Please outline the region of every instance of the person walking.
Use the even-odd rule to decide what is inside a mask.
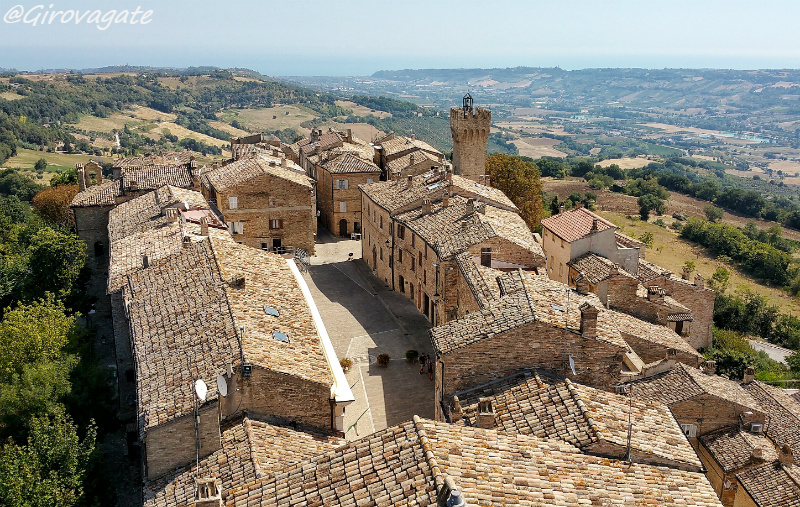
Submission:
[[[432,361],[430,357],[427,357],[427,368],[430,381],[431,380],[433,380],[433,365]]]
[[[423,374],[424,370],[427,360],[427,355],[423,352],[419,357],[420,368],[419,373],[420,375]]]

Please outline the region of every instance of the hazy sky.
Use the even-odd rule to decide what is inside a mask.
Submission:
[[[478,67],[557,66],[568,69],[596,67],[621,67],[800,68],[800,1],[794,0],[561,0],[429,1],[297,0],[288,1],[138,0],[53,0],[47,3],[1,0],[0,5],[0,67],[34,71],[44,68],[84,68],[127,64],[183,67],[197,65],[250,68],[268,75],[366,75],[381,69]],[[146,24],[132,24],[122,11],[153,11]],[[92,10],[76,24],[75,18]]]

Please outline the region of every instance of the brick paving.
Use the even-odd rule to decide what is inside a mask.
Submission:
[[[416,415],[432,419],[434,412],[434,384],[426,375],[418,375],[419,363],[406,363],[405,354],[408,348],[431,354],[432,348],[428,333],[430,324],[407,299],[387,288],[383,282],[374,276],[360,258],[361,247],[359,241],[335,239],[325,229],[320,229],[316,253],[305,276],[339,358],[349,357],[354,365],[346,375],[357,400],[346,409],[345,418],[346,438],[353,439],[410,420]],[[380,353],[388,353],[392,359],[387,369],[377,365],[376,358]],[[353,261],[347,261],[349,253],[353,253]]]

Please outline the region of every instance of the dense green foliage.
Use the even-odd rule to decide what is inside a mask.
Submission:
[[[520,214],[530,228],[534,229],[538,227],[542,217],[542,202],[541,195],[542,191],[539,171],[534,163],[525,161],[518,157],[502,154],[493,154],[486,158],[486,172],[490,176],[492,186],[503,191],[520,210]]]

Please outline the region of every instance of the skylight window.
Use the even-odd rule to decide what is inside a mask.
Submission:
[[[272,333],[274,338],[279,341],[286,343],[289,343],[289,339],[288,334],[277,331],[273,331]]]
[[[272,307],[266,306],[265,305],[264,310],[265,314],[271,316],[279,317],[280,316],[280,312],[276,309]]]

